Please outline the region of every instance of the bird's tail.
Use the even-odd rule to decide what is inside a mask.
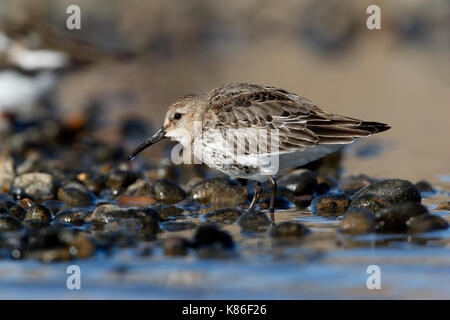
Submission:
[[[358,129],[370,132],[372,134],[374,134],[382,132],[390,129],[391,128],[389,125],[382,123],[377,122],[373,122],[363,121],[360,125],[353,127],[356,129]]]

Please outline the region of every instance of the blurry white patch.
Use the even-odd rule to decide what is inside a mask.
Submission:
[[[50,69],[56,69],[64,67],[69,64],[69,57],[65,53],[47,50],[28,50],[24,48],[16,47],[9,51],[9,57],[10,61],[25,70],[31,71],[35,70]]]

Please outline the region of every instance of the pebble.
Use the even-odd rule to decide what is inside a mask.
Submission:
[[[407,226],[408,221],[412,218],[423,214],[427,214],[428,212],[427,208],[421,204],[416,202],[409,201],[394,204],[377,212],[375,216],[376,222],[375,228],[377,232],[406,232]]]
[[[377,195],[368,193],[370,194],[364,194],[352,200],[348,210],[353,209],[360,208],[364,208],[369,210],[373,212],[377,212],[382,209],[387,207],[390,206],[390,203],[386,202],[383,198]]]
[[[108,172],[105,177],[105,186],[109,188],[110,188],[113,193],[113,194],[117,194],[120,190],[127,187],[134,182],[137,178],[135,174],[133,172],[125,170],[117,169],[113,169]]]
[[[448,228],[449,224],[446,220],[439,216],[430,214],[423,214],[410,219],[407,223],[407,232],[415,234],[418,233],[423,233],[438,230],[443,230]]]
[[[189,241],[184,238],[180,237],[173,237],[165,239],[164,244],[164,251],[165,255],[170,256],[183,256],[187,254],[190,245]]]
[[[197,249],[206,246],[211,246],[217,248],[230,249],[234,247],[233,239],[228,233],[218,229],[218,228],[213,225],[205,224],[207,225],[202,225],[198,227],[193,237],[192,241],[192,247]]]
[[[9,215],[14,217],[20,220],[24,220],[27,212],[24,208],[19,205],[13,205],[9,210]]]
[[[142,179],[137,179],[133,184],[129,185],[125,193],[126,195],[131,196],[140,196],[147,197],[151,195],[152,193],[152,189],[149,183]]]
[[[205,215],[204,214],[204,219],[209,222],[217,222],[229,224],[233,223],[239,219],[239,218],[243,213],[243,212],[237,209],[229,208],[225,209],[218,209],[210,212]]]
[[[87,206],[94,205],[96,201],[96,197],[88,188],[81,184],[76,182],[72,182],[65,185],[58,190],[58,199],[60,200],[69,206]]]
[[[368,186],[362,188],[355,192],[352,196],[352,200],[356,199],[361,196],[367,194],[373,194],[382,197],[386,201],[390,203],[394,203],[406,201],[412,201],[420,203],[421,201],[421,195],[419,190],[416,185],[408,181],[399,179],[389,179],[378,181],[373,183]]]
[[[160,221],[166,221],[170,219],[174,219],[182,217],[184,218],[184,210],[175,206],[171,205],[160,205],[156,206],[153,206],[152,209],[156,211],[158,215]]]
[[[375,228],[375,214],[371,211],[365,208],[350,208],[342,218],[340,228],[342,232],[355,235],[374,232]]]
[[[180,202],[185,199],[187,195],[185,191],[179,186],[174,182],[168,179],[162,179],[155,181],[152,187],[154,197],[163,203],[168,204],[174,204]]]
[[[283,222],[278,224],[271,227],[270,232],[270,236],[275,238],[290,239],[295,239],[300,238],[310,233],[310,230],[304,225],[298,222],[286,221],[288,222]]]
[[[31,207],[28,210],[25,217],[25,220],[37,220],[41,221],[50,222],[52,219],[52,215],[49,209],[45,206],[41,204],[36,204]]]
[[[355,175],[342,178],[339,182],[338,186],[339,190],[340,190],[346,194],[351,195],[357,190],[367,186],[376,181],[372,178],[366,175],[360,175]]]
[[[278,180],[277,185],[281,187],[285,187],[293,192],[296,196],[300,195],[311,194],[316,190],[317,186],[317,175],[313,171],[306,169],[297,169],[284,176]]]
[[[350,205],[350,199],[347,195],[343,194],[327,194],[315,198],[312,202],[310,207],[312,212],[316,214],[328,215],[331,214],[344,214],[347,209]]]
[[[272,221],[264,213],[256,211],[250,211],[239,218],[237,223],[241,228],[242,231],[263,232],[267,230],[272,224]]]
[[[133,206],[137,207],[150,206],[156,203],[157,201],[155,198],[147,196],[133,196],[123,195],[119,197],[116,200],[119,206],[127,207],[131,207]]]
[[[44,173],[35,172],[33,173],[28,173],[15,177],[11,185],[10,192],[16,199],[22,199],[26,197],[30,198],[35,201],[40,202],[54,198],[54,183],[53,178],[50,174]]]
[[[15,231],[22,229],[24,226],[20,220],[14,217],[10,216],[0,216],[0,232]]]
[[[418,182],[417,181],[416,185],[420,192],[434,192],[435,190],[432,185],[429,182],[422,180]]]
[[[235,180],[224,178],[212,178],[195,185],[191,191],[191,197],[200,203],[211,203],[212,207],[216,209],[235,207],[239,205],[247,202],[248,190]]]

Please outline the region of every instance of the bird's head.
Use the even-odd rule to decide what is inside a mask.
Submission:
[[[195,121],[201,121],[201,116],[203,112],[199,96],[191,94],[179,98],[173,103],[169,107],[165,117],[163,125],[153,136],[149,138],[140,145],[130,154],[129,159],[133,159],[137,154],[159,141],[165,138],[170,137],[177,141],[179,141],[184,145],[191,142],[191,138],[194,131]]]

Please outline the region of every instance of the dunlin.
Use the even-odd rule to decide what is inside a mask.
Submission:
[[[139,146],[128,158],[132,159],[146,148],[167,137],[180,142],[185,150],[193,150],[193,154],[209,167],[216,169],[234,178],[252,179],[257,181],[253,199],[249,209],[253,209],[258,202],[262,189],[262,182],[268,181],[271,187],[270,214],[274,222],[274,202],[276,191],[276,178],[288,170],[308,163],[340,149],[345,145],[353,142],[358,138],[388,130],[389,126],[382,123],[365,121],[330,113],[314,105],[311,101],[282,89],[269,86],[237,83],[219,87],[206,94],[200,95],[193,94],[184,96],[178,99],[169,107],[162,128]],[[231,135],[236,138],[233,143],[229,144]],[[266,135],[260,133],[267,131]]]

